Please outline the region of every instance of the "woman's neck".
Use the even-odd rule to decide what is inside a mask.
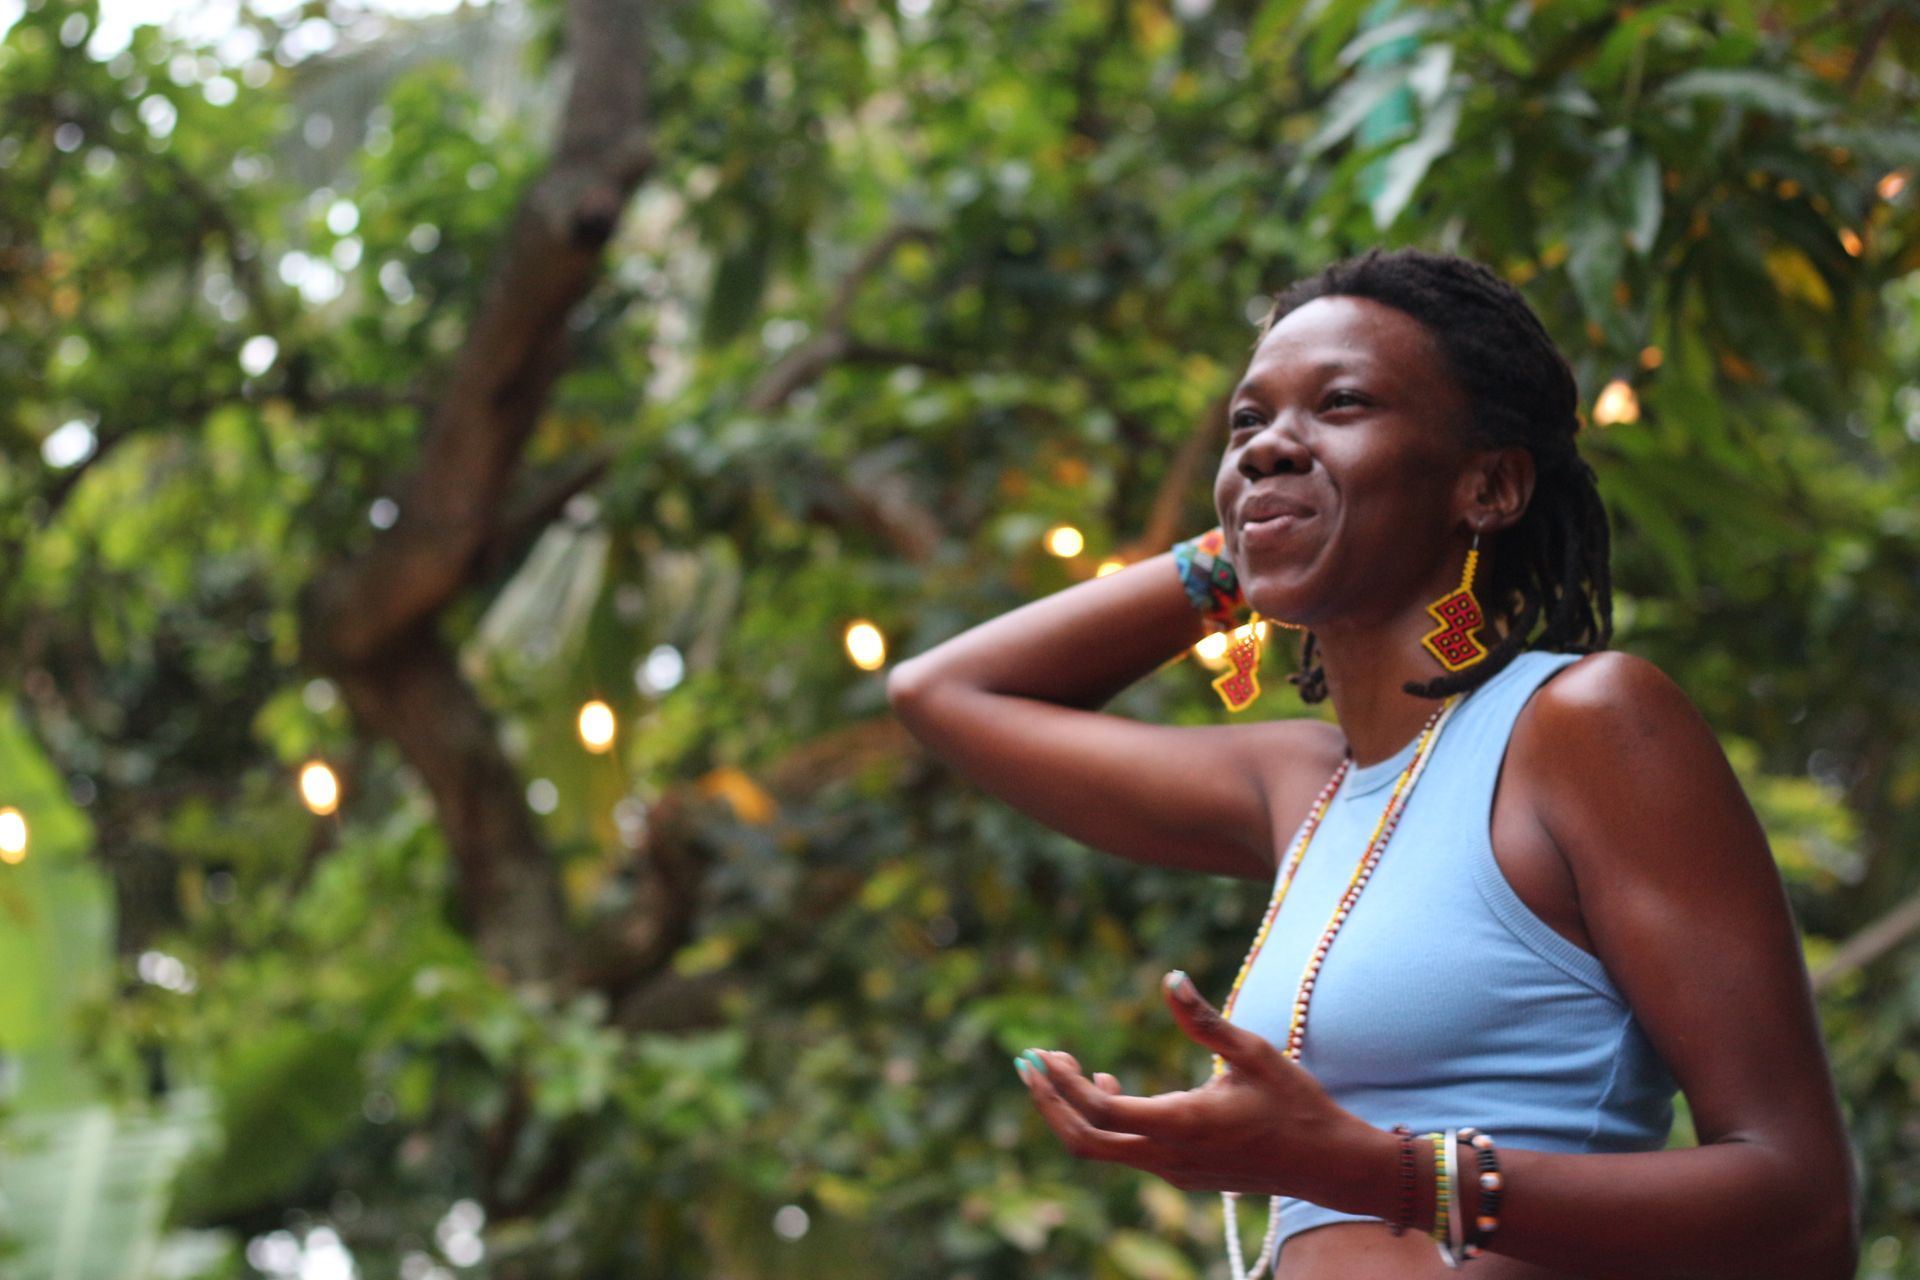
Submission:
[[[1435,625],[1423,608],[1365,628],[1316,628],[1316,643],[1330,699],[1356,765],[1365,766],[1391,757],[1417,735],[1440,703],[1405,691],[1405,684],[1428,682],[1447,673],[1420,641]]]

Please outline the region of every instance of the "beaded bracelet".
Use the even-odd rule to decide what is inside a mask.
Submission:
[[[1481,1193],[1474,1234],[1464,1246],[1464,1255],[1469,1258],[1478,1257],[1484,1250],[1487,1241],[1498,1228],[1500,1203],[1504,1192],[1504,1180],[1499,1168],[1494,1141],[1491,1136],[1471,1127],[1460,1129],[1457,1137],[1469,1143],[1475,1154],[1479,1168],[1478,1183]]]
[[[1405,1124],[1398,1124],[1392,1127],[1399,1140],[1399,1165],[1401,1177],[1401,1196],[1399,1212],[1392,1226],[1392,1233],[1396,1236],[1402,1235],[1412,1222],[1415,1211],[1416,1165],[1413,1134]]]
[[[1229,630],[1236,626],[1235,612],[1246,603],[1233,566],[1224,554],[1224,533],[1217,526],[1202,534],[1175,544],[1172,550],[1185,593],[1195,609],[1203,614],[1216,631]]]
[[[1445,1154],[1445,1134],[1433,1132],[1422,1136],[1432,1144],[1435,1168],[1435,1200],[1433,1225],[1429,1233],[1445,1257],[1448,1232],[1448,1208],[1450,1196],[1450,1184],[1448,1164]]]

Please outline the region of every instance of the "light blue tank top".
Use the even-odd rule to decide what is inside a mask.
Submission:
[[[1415,1134],[1473,1125],[1505,1147],[1563,1152],[1616,1152],[1660,1149],[1668,1139],[1676,1084],[1598,959],[1554,932],[1517,897],[1492,855],[1490,828],[1494,787],[1514,721],[1535,689],[1577,655],[1529,650],[1464,698],[1447,723],[1377,868],[1328,952],[1311,1001],[1301,1063],[1341,1106],[1382,1129],[1404,1122]],[[1307,962],[1416,743],[1408,742],[1394,757],[1351,770],[1329,806],[1238,1000],[1231,1020],[1282,1046],[1294,996]],[[1282,1202],[1280,1241],[1332,1221],[1378,1221],[1289,1197]],[[1263,1222],[1264,1203],[1250,1196],[1241,1203]]]

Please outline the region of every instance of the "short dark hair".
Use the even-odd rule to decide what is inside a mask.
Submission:
[[[1315,298],[1357,296],[1392,306],[1423,324],[1468,402],[1466,430],[1477,447],[1525,446],[1533,456],[1537,485],[1520,521],[1497,536],[1490,581],[1475,588],[1488,619],[1505,632],[1485,658],[1464,670],[1405,685],[1407,692],[1435,699],[1476,688],[1528,648],[1587,653],[1608,647],[1612,634],[1609,522],[1593,471],[1577,450],[1579,389],[1567,361],[1519,290],[1477,261],[1412,249],[1374,250],[1335,263],[1277,293],[1259,327],[1255,348],[1281,318]],[[1310,631],[1302,644],[1299,672],[1290,677],[1308,703],[1325,699],[1327,686]]]

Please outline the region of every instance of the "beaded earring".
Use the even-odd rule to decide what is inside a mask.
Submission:
[[[1213,679],[1212,686],[1221,697],[1229,712],[1238,712],[1250,705],[1260,693],[1257,669],[1260,656],[1260,615],[1255,611],[1245,625],[1230,633],[1227,654],[1229,669]]]
[[[1251,704],[1261,692],[1257,674],[1261,651],[1261,631],[1266,624],[1293,630],[1304,630],[1304,625],[1264,617],[1254,610],[1247,623],[1231,633],[1227,655],[1230,668],[1210,682],[1230,712],[1239,712]]]
[[[1422,644],[1449,672],[1458,672],[1487,657],[1488,651],[1473,633],[1485,623],[1484,614],[1471,588],[1478,560],[1479,533],[1475,531],[1460,584],[1453,592],[1427,606],[1429,613],[1439,625],[1423,637]]]

